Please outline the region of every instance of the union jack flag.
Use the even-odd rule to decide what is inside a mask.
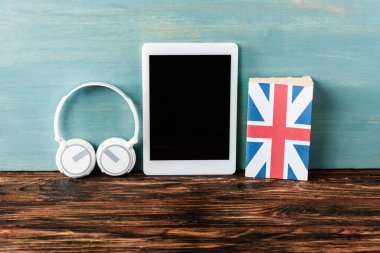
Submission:
[[[310,77],[301,78],[282,78],[282,83],[273,82],[269,79],[264,79],[270,82],[262,82],[262,79],[250,78],[249,88],[247,122],[246,163],[245,175],[249,177],[289,179],[294,180],[307,180],[308,176],[308,170],[310,139],[312,102],[313,92],[313,83]],[[303,84],[298,86],[297,80]]]

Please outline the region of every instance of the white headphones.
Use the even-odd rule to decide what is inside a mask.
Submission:
[[[57,107],[54,117],[54,127],[55,139],[60,145],[56,155],[56,164],[61,173],[69,177],[78,178],[83,177],[89,174],[95,166],[95,159],[102,172],[112,176],[117,176],[122,175],[131,171],[135,164],[136,156],[133,146],[138,143],[139,122],[136,108],[132,100],[118,88],[110,84],[99,82],[88,82],[78,86],[71,91],[61,99]],[[107,139],[100,144],[95,156],[95,151],[91,144],[84,140],[80,139],[72,139],[65,141],[61,134],[59,121],[61,110],[64,104],[69,97],[78,90],[87,87],[96,86],[108,88],[119,94],[128,104],[132,112],[135,124],[134,136],[128,141],[115,137]]]

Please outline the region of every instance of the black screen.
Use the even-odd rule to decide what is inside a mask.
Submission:
[[[150,55],[150,83],[149,87],[150,97],[150,160],[229,160],[230,91],[231,55]]]

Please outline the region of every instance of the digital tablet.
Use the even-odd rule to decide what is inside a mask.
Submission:
[[[143,45],[142,50],[143,111],[143,170],[146,175],[196,175],[233,174],[236,169],[236,142],[238,47],[233,43],[148,43]]]

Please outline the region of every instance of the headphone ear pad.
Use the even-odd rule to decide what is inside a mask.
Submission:
[[[56,164],[60,172],[64,174],[69,177],[78,178],[86,176],[90,174],[95,167],[96,159],[95,151],[91,144],[84,140],[80,139],[70,139],[60,146],[56,154]]]
[[[114,137],[106,140],[100,144],[96,153],[97,163],[101,171],[111,176],[119,176],[124,174],[130,172],[134,165],[136,160],[136,156],[132,146],[129,142],[120,138]]]

